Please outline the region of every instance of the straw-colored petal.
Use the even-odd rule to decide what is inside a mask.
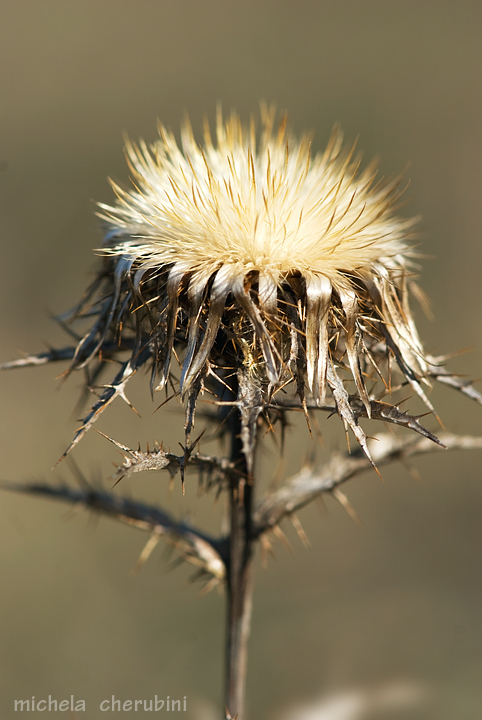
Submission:
[[[260,313],[245,287],[245,277],[238,275],[233,278],[231,290],[234,296],[251,323],[256,336],[260,344],[262,352],[266,365],[266,371],[269,381],[275,386],[279,380],[279,373],[276,366],[276,351],[274,347],[269,333],[264,323]]]
[[[306,293],[307,297],[306,318],[306,355],[308,384],[316,402],[324,405],[326,389],[326,378],[329,350],[328,323],[332,292],[332,285],[329,279],[322,275],[313,275],[306,278]]]
[[[167,313],[165,342],[160,349],[161,378],[156,390],[161,390],[165,385],[169,376],[172,351],[176,329],[179,301],[178,297],[181,283],[189,268],[185,263],[180,263],[173,266],[169,273],[166,290],[167,298]]]
[[[370,402],[362,376],[360,367],[359,352],[357,346],[357,319],[359,314],[358,305],[355,292],[342,290],[339,294],[346,320],[345,333],[345,341],[350,367],[360,396],[367,410],[369,418],[371,415]]]
[[[194,356],[191,364],[184,378],[183,390],[186,391],[193,380],[206,364],[219,330],[227,296],[230,290],[230,283],[232,272],[232,268],[225,266],[218,271],[214,279],[211,290],[209,300],[208,317],[205,331],[199,348]]]
[[[203,300],[206,293],[207,286],[211,273],[210,268],[208,271],[200,272],[193,277],[190,282],[187,293],[189,304],[189,327],[187,347],[182,369],[180,384],[181,392],[184,392],[184,386],[185,378],[190,368],[195,352],[200,330],[200,317],[203,306]]]

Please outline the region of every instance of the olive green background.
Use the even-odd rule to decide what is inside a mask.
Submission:
[[[121,133],[154,140],[156,117],[176,130],[185,109],[198,132],[204,112],[213,120],[216,101],[247,118],[263,98],[288,111],[293,131],[315,130],[314,148],[321,150],[335,121],[340,123],[350,142],[358,135],[367,159],[379,153],[385,175],[408,166],[410,204],[403,212],[423,215],[423,282],[433,304],[434,323],[416,312],[427,350],[437,354],[473,347],[473,353],[455,358],[450,366],[476,377],[482,375],[481,319],[482,5],[478,2],[365,0],[309,1],[153,0],[3,0],[0,4],[0,86],[1,360],[66,340],[48,317],[73,305],[95,265],[92,251],[101,241],[92,201],[113,198],[105,177],[127,180]],[[330,497],[322,509],[312,507],[300,515],[313,546],[308,552],[288,527],[294,550],[291,557],[278,542],[275,559],[257,573],[248,684],[250,719],[274,717],[291,702],[350,687],[406,678],[425,684],[432,694],[428,706],[409,717],[466,720],[482,718],[482,497],[480,453],[437,453],[415,461],[422,478],[416,482],[401,465],[383,471],[384,484],[370,472],[345,488],[363,523],[357,526]],[[186,566],[167,574],[159,547],[137,577],[129,574],[147,538],[140,532],[79,511],[69,518],[63,505],[4,493],[0,499],[0,717],[14,718],[13,699],[43,697],[86,699],[86,718],[113,717],[98,711],[99,702],[113,694],[122,699],[188,696],[189,718],[209,718],[209,708],[221,708],[223,597],[217,591],[200,598]],[[59,388],[60,365],[0,375],[0,475],[7,480],[73,480],[68,464],[49,470],[69,441],[81,411],[76,409],[81,375]],[[99,429],[130,445],[161,440],[174,450],[183,433],[179,405],[155,414],[144,377],[129,393],[144,418],[140,421],[120,400],[99,420]],[[165,476],[137,476],[114,489],[169,506],[177,514],[214,527],[220,518],[211,497],[198,500],[193,477],[182,500],[178,484],[169,498]],[[442,387],[432,397],[448,430],[481,434],[482,408]],[[95,482],[108,477],[119,454],[93,431],[74,451],[76,464]],[[313,452],[306,429],[296,421],[282,471],[292,473]],[[317,451],[320,461],[345,442],[340,422],[321,417],[326,449]],[[276,472],[278,450],[269,442],[265,451],[265,477]]]

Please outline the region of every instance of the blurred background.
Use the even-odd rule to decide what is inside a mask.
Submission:
[[[198,133],[204,113],[213,120],[217,100],[246,119],[263,98],[288,111],[292,130],[315,130],[314,150],[322,150],[336,121],[351,142],[358,135],[367,160],[378,153],[384,175],[409,166],[408,214],[422,214],[423,286],[431,298],[435,321],[429,321],[415,308],[426,349],[435,355],[473,347],[473,352],[453,359],[451,367],[475,377],[482,375],[481,321],[482,9],[480,2],[365,0],[316,1],[128,0],[0,1],[0,213],[3,260],[0,264],[1,361],[67,341],[49,317],[70,307],[87,284],[95,261],[92,250],[102,242],[93,202],[113,199],[106,177],[127,181],[122,134],[155,140],[157,117],[176,131],[186,109]],[[300,514],[313,547],[307,551],[288,527],[294,550],[291,556],[278,543],[275,558],[257,572],[248,682],[248,703],[252,720],[274,717],[293,703],[358,686],[370,686],[401,680],[420,683],[433,691],[429,704],[409,717],[442,720],[479,718],[482,706],[482,491],[479,453],[438,453],[417,460],[418,482],[400,465],[383,470],[384,484],[371,472],[344,487],[362,522],[356,525],[331,499]],[[166,574],[162,547],[136,577],[130,573],[147,539],[141,532],[51,502],[3,493],[0,504],[0,717],[13,717],[13,700],[44,697],[85,699],[88,710],[79,717],[98,718],[99,703],[106,698],[188,697],[188,718],[206,718],[221,707],[224,598],[215,591],[201,598],[186,566]],[[13,481],[36,479],[74,481],[67,463],[50,470],[71,439],[78,417],[79,375],[60,386],[57,365],[1,374],[1,477]],[[183,415],[175,404],[155,414],[143,377],[129,394],[143,417],[140,421],[121,400],[102,416],[98,428],[129,446],[161,439],[174,450],[182,436]],[[182,500],[179,484],[169,498],[165,476],[143,474],[121,484],[114,491],[149,499],[201,524],[216,526],[220,515],[211,496],[198,501],[193,477]],[[482,409],[444,387],[431,396],[448,430],[478,434],[482,432]],[[78,467],[95,483],[109,477],[119,454],[94,431],[73,452]],[[292,474],[314,450],[304,426],[295,422],[280,473]],[[340,423],[321,418],[326,447],[317,450],[320,461],[345,441]],[[279,451],[268,442],[265,466],[277,467]]]

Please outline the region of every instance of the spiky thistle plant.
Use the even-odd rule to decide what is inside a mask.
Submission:
[[[263,108],[261,136],[257,137],[254,121],[246,129],[234,113],[225,123],[218,112],[215,145],[206,123],[203,146],[197,144],[187,119],[183,126],[181,150],[172,134],[159,125],[160,140],[150,147],[126,142],[126,153],[133,185],[129,190],[112,183],[118,201],[114,205],[100,205],[106,228],[102,265],[86,296],[68,320],[87,314],[97,318],[77,347],[71,369],[86,367],[108,343],[132,349],[127,373],[150,361],[152,391],[171,383],[186,400],[188,435],[192,425],[197,396],[211,375],[220,378],[220,370],[242,369],[263,405],[267,405],[279,390],[294,381],[299,401],[306,407],[305,387],[316,405],[325,405],[327,391],[333,395],[339,412],[368,454],[368,448],[356,416],[378,413],[371,403],[393,385],[390,362],[397,367],[400,381],[409,383],[433,411],[421,384],[428,384],[429,368],[409,308],[409,290],[419,292],[413,279],[413,251],[410,244],[415,222],[393,214],[400,196],[400,177],[378,181],[374,163],[360,173],[360,159],[343,147],[341,132],[335,130],[324,153],[312,158],[310,136],[299,139],[286,132],[286,117],[274,128],[274,111]],[[252,470],[252,452],[247,441],[243,447]],[[181,378],[172,370],[174,352]],[[381,379],[382,389],[375,390],[376,381]]]
[[[246,128],[234,113],[225,121],[218,110],[215,141],[206,122],[203,143],[197,144],[188,120],[183,124],[181,148],[172,134],[159,125],[160,139],[152,145],[125,143],[132,184],[126,189],[112,182],[117,200],[99,208],[106,231],[98,274],[77,306],[59,319],[75,334],[76,323],[89,323],[75,346],[5,364],[10,367],[71,358],[68,373],[85,368],[92,386],[114,357],[122,364],[84,420],[64,456],[73,448],[117,395],[127,401],[125,385],[141,366],[150,366],[150,391],[166,390],[184,401],[186,414],[184,453],[180,457],[157,448],[144,454],[117,443],[127,456],[115,479],[143,470],[168,469],[172,475],[191,466],[208,473],[219,492],[226,491],[230,499],[230,530],[226,536],[214,539],[184,523],[176,523],[163,511],[91,491],[87,494],[28,485],[28,492],[48,492],[70,501],[80,501],[168,539],[213,582],[225,581],[228,600],[226,690],[227,717],[242,716],[252,588],[252,560],[255,541],[270,545],[266,535],[272,530],[279,534],[279,522],[293,513],[323,491],[338,493],[338,485],[363,469],[429,449],[432,442],[450,447],[480,447],[480,440],[436,436],[386,398],[402,386],[410,386],[433,412],[426,390],[434,378],[452,385],[480,403],[482,398],[470,384],[447,372],[439,361],[424,353],[409,306],[410,296],[423,297],[415,282],[414,221],[396,215],[401,193],[400,178],[378,179],[374,162],[362,170],[354,148],[344,148],[341,131],[335,130],[324,153],[312,156],[309,135],[298,139],[287,131],[286,116],[275,127],[275,111],[262,106],[260,134],[253,119]],[[271,429],[292,408],[303,409],[309,424],[309,413],[317,409],[336,412],[355,435],[365,456],[334,457],[323,471],[304,471],[284,488],[253,506],[255,483],[255,453],[259,426],[265,421]],[[203,391],[212,392],[219,407],[218,421],[231,440],[230,457],[223,459],[199,454],[191,437],[197,400]],[[378,444],[370,446],[358,418],[362,417],[404,425],[425,437],[415,439],[380,436]]]

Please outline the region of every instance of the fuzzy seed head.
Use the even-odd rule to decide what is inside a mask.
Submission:
[[[203,145],[197,144],[188,120],[183,124],[181,149],[172,134],[160,125],[160,140],[150,147],[127,142],[126,149],[134,188],[125,190],[114,184],[118,200],[115,206],[102,205],[103,215],[112,234],[121,235],[122,241],[107,249],[114,254],[132,254],[144,268],[160,268],[172,263],[181,263],[192,272],[213,274],[221,267],[230,267],[233,275],[260,272],[276,282],[296,272],[304,276],[321,275],[329,279],[335,288],[348,288],[347,278],[365,270],[372,272],[378,263],[391,267],[399,266],[414,222],[395,217],[391,208],[398,196],[399,179],[376,183],[376,170],[373,164],[359,174],[359,160],[343,148],[342,134],[335,130],[324,153],[312,157],[310,137],[305,135],[299,139],[287,132],[285,117],[274,130],[274,112],[264,108],[261,138],[257,138],[254,120],[247,129],[234,114],[225,122],[218,111],[215,145],[206,124]]]

